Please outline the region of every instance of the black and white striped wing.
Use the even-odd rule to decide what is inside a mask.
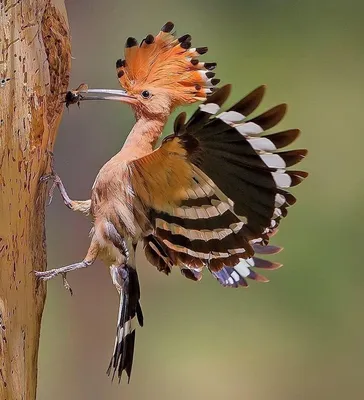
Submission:
[[[251,119],[246,118],[258,107],[264,93],[264,86],[260,87],[225,112],[220,112],[220,108],[230,93],[230,86],[225,86],[214,93],[195,113],[188,122],[184,124],[185,114],[180,114],[175,123],[175,133],[165,139],[165,143],[178,137],[186,152],[186,157],[192,168],[192,185],[186,189],[187,196],[177,207],[167,207],[163,210],[151,210],[150,216],[155,228],[153,236],[163,250],[163,257],[172,265],[179,265],[189,278],[200,279],[203,267],[207,267],[222,285],[229,286],[246,286],[245,277],[262,281],[266,279],[253,271],[251,267],[274,269],[281,265],[254,257],[255,253],[272,254],[280,249],[273,246],[267,246],[270,237],[275,231],[282,217],[286,217],[288,207],[295,203],[295,197],[286,190],[298,184],[308,175],[304,172],[286,169],[302,160],[306,154],[306,150],[277,151],[293,142],[299,136],[299,131],[295,129],[264,135],[266,131],[280,122],[286,111],[286,104],[279,105]],[[165,263],[146,242],[146,250],[149,260],[157,260],[160,265]]]

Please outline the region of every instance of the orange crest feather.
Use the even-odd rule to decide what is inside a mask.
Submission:
[[[210,63],[200,62],[197,57],[207,52],[207,47],[191,48],[191,36],[187,34],[177,39],[172,32],[174,26],[172,22],[167,22],[156,36],[148,35],[139,46],[135,38],[128,38],[125,49],[125,60],[118,60],[116,64],[118,78],[121,85],[127,92],[135,94],[151,88],[156,88],[166,90],[172,98],[174,106],[205,100],[213,91],[219,80],[214,78],[215,74],[211,71],[216,67],[216,63]]]

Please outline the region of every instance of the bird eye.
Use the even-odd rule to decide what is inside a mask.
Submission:
[[[141,94],[143,98],[148,99],[151,95],[149,91],[147,90],[143,90]]]

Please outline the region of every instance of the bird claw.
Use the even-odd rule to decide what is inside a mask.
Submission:
[[[66,290],[68,290],[71,296],[73,296],[73,291],[71,287],[66,278],[66,273],[62,273],[63,284]]]
[[[38,281],[46,281],[52,278],[51,274],[49,274],[49,271],[33,271],[35,276]]]
[[[41,281],[45,282],[59,275],[59,271],[58,273],[57,270],[48,270],[46,271],[33,271],[37,281]],[[67,273],[63,272],[61,272],[64,287],[70,292],[71,296],[73,295],[73,291],[71,287],[66,278]]]
[[[48,206],[52,203],[55,187],[61,183],[61,180],[59,176],[55,171],[54,166],[54,156],[53,152],[49,151],[47,151],[50,157],[50,163],[51,173],[44,175],[40,178],[40,182],[43,183],[47,183],[48,181],[52,181],[52,185],[49,191],[48,198],[49,196],[49,202],[48,200],[47,206]]]
[[[47,205],[48,207],[52,202],[55,188],[58,187],[62,196],[63,200],[65,204],[68,208],[72,208],[72,203],[67,194],[64,187],[61,179],[57,173],[56,172],[54,166],[54,155],[51,151],[47,151],[50,157],[50,164],[51,172],[45,175],[40,178],[40,182],[45,182],[52,181],[52,184],[49,190],[48,196],[49,198]]]

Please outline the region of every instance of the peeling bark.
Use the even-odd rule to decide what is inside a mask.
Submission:
[[[44,216],[46,189],[38,180],[47,171],[49,159],[47,151],[52,150],[63,109],[61,93],[67,90],[71,60],[69,30],[63,0],[0,0],[0,400],[32,400],[36,399],[37,366],[40,326],[46,293],[43,285],[37,286],[31,270],[46,269],[46,254]]]

